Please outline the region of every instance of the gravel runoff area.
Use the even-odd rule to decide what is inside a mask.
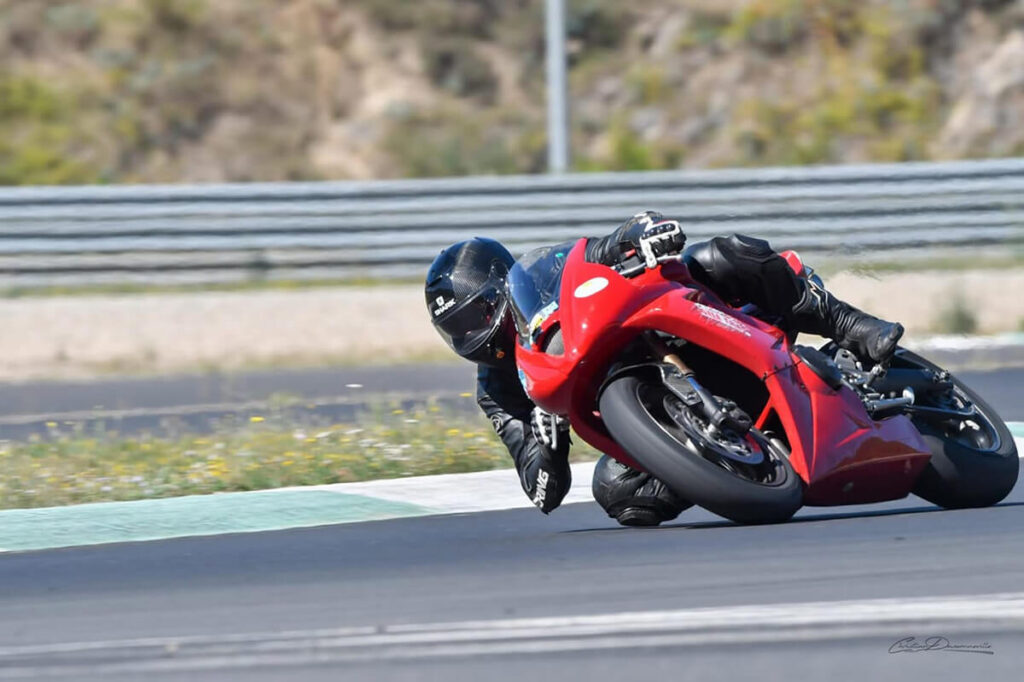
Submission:
[[[265,366],[314,366],[326,364],[383,364],[425,361],[449,356],[446,348],[430,328],[419,286],[387,286],[318,288],[289,291],[252,291],[9,298],[0,301],[0,382],[45,378],[86,378],[99,375],[215,370],[224,371]],[[875,277],[844,273],[831,277],[827,283],[840,297],[877,314],[904,322],[913,337],[944,330],[936,320],[958,300],[977,320],[979,333],[1017,331],[1024,317],[1024,269],[893,273]]]

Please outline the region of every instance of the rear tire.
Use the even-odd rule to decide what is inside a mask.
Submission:
[[[678,495],[725,518],[744,524],[776,523],[788,520],[802,505],[803,483],[789,463],[787,454],[754,429],[750,433],[764,453],[769,474],[764,482],[750,480],[703,456],[690,442],[678,437],[679,426],[652,396],[669,395],[662,384],[649,383],[635,375],[624,375],[609,383],[600,397],[599,407],[604,423],[615,440],[646,469]]]
[[[1006,424],[984,400],[954,376],[950,376],[956,391],[973,403],[990,428],[995,441],[986,447],[969,445],[944,433],[941,427],[920,418],[914,419],[914,424],[922,435],[932,454],[931,460],[915,485],[913,493],[939,506],[950,509],[984,507],[993,505],[1004,499],[1014,487],[1018,478],[1020,465],[1015,441]],[[893,362],[942,372],[937,365],[914,353],[901,349]]]

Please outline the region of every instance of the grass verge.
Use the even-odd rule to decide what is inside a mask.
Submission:
[[[299,424],[282,416],[252,417],[247,424],[226,426],[212,434],[163,439],[150,437],[126,438],[111,434],[88,434],[79,426],[62,432],[52,423],[50,438],[21,443],[5,442],[0,447],[0,508],[28,508],[94,502],[132,500],[219,492],[256,490],[290,486],[314,485],[434,474],[468,472],[512,467],[512,460],[486,419],[428,404],[414,411],[380,407],[350,424],[317,425]],[[597,452],[575,439],[573,461],[597,458]]]

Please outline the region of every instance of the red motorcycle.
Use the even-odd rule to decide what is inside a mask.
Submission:
[[[530,252],[509,271],[508,289],[520,337],[516,352],[521,381],[530,397],[544,410],[566,416],[580,438],[629,466],[650,472],[686,500],[739,523],[784,522],[803,505],[858,504],[903,498],[912,492],[944,508],[980,507],[998,503],[1013,489],[1020,464],[1012,435],[993,409],[953,375],[906,349],[899,349],[887,367],[855,356],[831,343],[819,349],[804,346],[752,307],[733,308],[694,280],[679,257],[654,259],[649,248],[615,269],[586,261],[584,240]],[[800,277],[815,277],[793,251],[782,254]]]

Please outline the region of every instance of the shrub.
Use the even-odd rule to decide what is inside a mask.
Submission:
[[[99,172],[87,164],[75,159],[72,152],[75,143],[74,110],[72,103],[37,79],[0,73],[0,184],[61,184],[94,182],[99,179]]]
[[[99,31],[99,16],[95,8],[78,3],[68,3],[48,7],[45,14],[47,23],[51,26],[60,34],[67,37],[81,48],[85,47],[95,38]]]
[[[723,36],[730,25],[731,21],[729,14],[720,12],[713,12],[697,9],[691,13],[687,28],[680,37],[678,47],[683,49],[710,45],[715,43]]]
[[[504,174],[538,172],[544,168],[545,138],[539,125],[530,121],[505,116],[502,112],[492,112],[486,116],[474,115],[469,116],[450,110],[439,110],[412,114],[394,119],[384,138],[384,148],[398,165],[401,175],[412,177],[437,177],[482,174]]]
[[[581,41],[585,49],[611,49],[619,46],[628,32],[632,17],[628,7],[620,0],[569,0],[567,11],[567,31],[570,39]]]
[[[627,82],[635,93],[635,100],[644,106],[649,106],[663,103],[671,93],[671,88],[666,81],[665,72],[659,67],[647,65],[638,65],[627,75]]]
[[[201,21],[206,8],[203,0],[145,0],[144,4],[155,26],[163,30],[176,34],[184,34],[196,27]]]
[[[471,42],[464,40],[449,40],[437,42],[429,41],[424,45],[424,58],[427,72],[434,84],[460,97],[472,96],[487,104],[493,103],[498,87],[497,79],[489,63],[477,53]]]
[[[881,161],[900,161],[919,160],[927,157],[927,142],[941,122],[941,90],[935,81],[923,73],[907,80],[892,78],[892,74],[876,71],[875,64],[858,62],[847,56],[832,57],[831,69],[842,75],[832,84],[825,84],[800,100],[749,100],[737,112],[738,127],[735,136],[743,164],[785,164],[840,163],[852,147],[868,151],[868,158]]]
[[[944,308],[940,310],[934,325],[936,331],[955,334],[972,334],[977,331],[978,323],[975,313],[970,309],[961,294],[956,293],[947,302]]]
[[[756,0],[740,10],[725,33],[734,40],[747,44],[771,54],[782,54],[803,41],[810,29],[810,14],[804,0]]]
[[[513,9],[524,4],[524,0],[358,0],[373,21],[388,30],[418,30],[428,36],[445,35],[458,35],[480,37],[491,36],[497,17],[511,5]]]
[[[677,144],[660,140],[647,142],[621,119],[613,123],[609,134],[609,155],[603,158],[581,158],[575,164],[577,170],[587,172],[610,171],[636,171],[669,169],[679,167],[685,156],[683,148]]]

